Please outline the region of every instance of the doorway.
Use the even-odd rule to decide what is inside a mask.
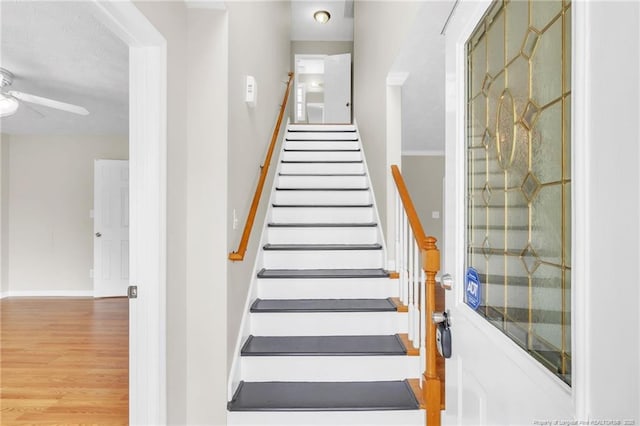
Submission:
[[[351,108],[351,53],[335,55],[311,54],[295,54],[295,96],[294,119],[296,123],[318,124],[333,123],[352,123]]]

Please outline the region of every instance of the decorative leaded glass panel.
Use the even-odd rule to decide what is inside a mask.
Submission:
[[[467,266],[477,269],[481,282],[481,298],[477,312],[498,328],[564,381],[571,385],[571,45],[571,3],[565,0],[495,1],[467,42],[468,79],[467,98]]]

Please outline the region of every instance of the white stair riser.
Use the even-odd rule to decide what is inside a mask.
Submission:
[[[425,410],[402,410],[400,411],[355,411],[347,412],[341,411],[329,412],[325,411],[311,412],[227,412],[227,425],[253,426],[257,425],[292,426],[374,426],[384,425],[405,426],[416,426],[425,424]]]
[[[277,188],[368,188],[368,182],[366,176],[278,176]]]
[[[320,336],[341,335],[345,336],[354,335],[389,335],[407,332],[407,313],[389,312],[362,312],[340,313],[251,313],[251,334],[258,336]]]
[[[294,299],[317,298],[329,299],[334,298],[377,298],[398,297],[398,281],[385,278],[361,278],[339,279],[326,279],[258,279],[258,297],[265,299]]]
[[[357,132],[328,132],[287,132],[286,139],[289,140],[358,140]]]
[[[268,228],[267,235],[268,242],[274,244],[368,244],[377,243],[377,227],[345,227],[327,228],[323,227],[321,228]]]
[[[275,191],[274,204],[339,204],[367,204],[371,203],[371,198],[370,191],[307,191],[303,190],[297,191],[282,190]]]
[[[382,381],[403,380],[409,377],[418,377],[420,373],[420,362],[419,357],[415,356],[397,355],[399,356],[252,356],[242,357],[242,373],[244,380],[249,381]]]
[[[292,150],[347,150],[360,149],[359,141],[285,141],[285,149]]]
[[[282,161],[358,161],[362,160],[361,152],[337,151],[328,151],[326,152],[284,152],[282,156]]]
[[[346,208],[340,207],[333,208],[323,207],[277,207],[272,209],[271,214],[271,221],[278,223],[369,223],[373,221],[373,208],[369,207],[350,207]],[[334,230],[333,232],[339,232]]]
[[[382,250],[363,250],[309,251],[269,250],[265,250],[263,254],[263,266],[268,269],[329,269],[352,268],[381,268],[385,266],[382,254]]]
[[[364,167],[363,163],[282,163],[280,170],[281,173],[306,173],[310,174],[331,173],[340,173],[344,174],[351,173],[364,173]]]

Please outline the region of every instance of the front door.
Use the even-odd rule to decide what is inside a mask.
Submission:
[[[329,55],[324,58],[324,123],[351,123],[351,54]]]
[[[126,296],[129,283],[129,166],[127,160],[95,160],[94,177],[94,297],[103,297]]]
[[[453,357],[447,361],[447,414],[456,424],[491,425],[562,421],[573,418],[571,319],[571,207],[570,109],[571,3],[530,1],[461,3],[447,32],[447,76],[454,76],[457,83],[448,85],[446,163],[445,271],[455,275],[455,291],[447,293],[447,305],[451,311],[453,340]]]

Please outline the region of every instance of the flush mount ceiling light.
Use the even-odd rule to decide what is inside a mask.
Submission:
[[[331,16],[329,12],[325,10],[320,10],[315,12],[313,16],[316,21],[323,24],[329,21],[329,20]]]

